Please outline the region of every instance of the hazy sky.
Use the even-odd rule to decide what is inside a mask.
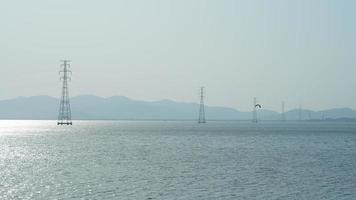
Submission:
[[[58,80],[59,60],[66,58],[72,60],[73,79],[70,85],[71,96],[83,94],[92,94],[104,96],[122,95],[141,100],[153,100],[170,99],[180,101],[194,102],[198,100],[198,88],[203,84],[207,89],[207,104],[233,107],[242,110],[249,110],[254,96],[258,97],[260,103],[266,108],[279,111],[282,99],[286,101],[286,108],[297,107],[301,103],[305,108],[318,109],[337,107],[356,107],[356,0],[182,0],[128,0],[124,1],[116,0],[8,0],[2,2],[0,10],[0,51],[1,59],[0,100],[21,96],[46,95],[59,97],[61,84]]]

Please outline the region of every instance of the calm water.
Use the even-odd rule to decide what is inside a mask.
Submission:
[[[211,200],[222,199],[312,199],[356,199],[356,123],[264,123],[256,124],[237,122],[218,122],[201,125],[191,122],[77,122],[71,127],[59,127],[52,121],[0,121],[0,199],[136,199],[141,200],[154,199]]]

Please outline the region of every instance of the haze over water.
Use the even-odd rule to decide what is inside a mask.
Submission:
[[[0,199],[180,199],[184,200],[229,199],[356,199],[356,123],[307,122],[297,123],[264,123],[254,124],[246,122],[211,122],[202,126],[192,122],[148,122],[126,121],[74,121],[75,126],[65,127],[56,126],[54,121],[0,121]]]

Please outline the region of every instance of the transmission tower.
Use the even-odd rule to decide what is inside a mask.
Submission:
[[[285,112],[285,103],[286,102],[282,101],[281,116],[281,121],[284,122],[286,121]]]
[[[205,116],[205,108],[204,101],[205,93],[205,89],[206,88],[202,87],[200,89],[200,102],[199,117],[198,123],[200,124],[201,123],[206,123]]]
[[[253,117],[252,121],[253,123],[257,123],[258,122],[257,115],[257,108],[256,107],[257,103],[257,99],[258,98],[254,97],[253,104]]]
[[[299,105],[298,114],[298,120],[301,121],[302,121],[302,107],[303,106]]]
[[[72,125],[71,116],[71,111],[69,98],[69,94],[68,81],[72,78],[69,76],[73,73],[69,70],[70,67],[69,60],[65,60],[61,61],[63,62],[60,66],[60,80],[62,80],[62,92],[60,102],[60,106],[58,120],[57,125]]]

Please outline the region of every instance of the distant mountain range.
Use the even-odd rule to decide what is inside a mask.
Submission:
[[[184,103],[167,100],[157,101],[151,102],[134,100],[121,96],[116,96],[105,98],[89,95],[83,95],[71,98],[72,115],[73,119],[92,120],[184,120],[196,120],[198,115],[199,105],[195,103]],[[33,97],[21,97],[14,99],[0,101],[0,119],[20,119],[43,120],[48,120],[57,119],[59,104],[59,100],[55,98],[47,96],[35,96]],[[356,111],[349,108],[337,108],[322,111],[302,110],[301,112],[303,120],[356,120]],[[223,107],[216,107],[206,106],[206,118],[209,120],[250,120],[252,116],[252,112],[242,112],[231,108]],[[282,115],[278,112],[267,110],[258,110],[258,116],[260,120],[280,120]],[[299,119],[299,110],[295,109],[287,112],[285,114],[287,120],[295,120]]]

